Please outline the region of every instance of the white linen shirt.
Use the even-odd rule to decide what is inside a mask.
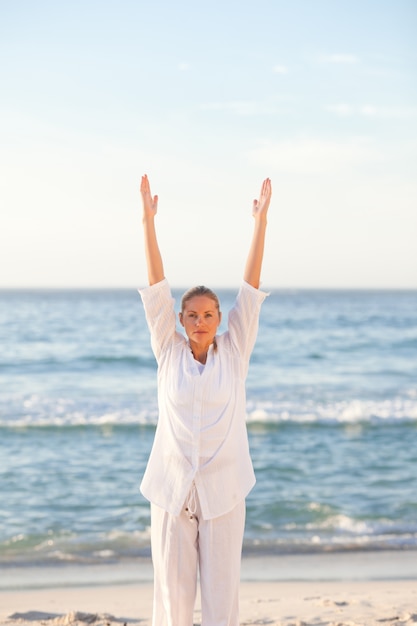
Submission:
[[[246,403],[245,384],[250,356],[256,339],[260,307],[267,294],[243,282],[228,318],[228,331],[216,337],[217,349],[210,345],[204,370],[200,372],[187,340],[177,329],[174,302],[168,282],[165,278],[160,282],[140,290],[151,335],[152,348],[158,364],[158,394],[159,416],[153,446],[140,488],[146,499],[174,515],[179,515],[194,480],[204,519],[212,519],[231,511],[249,492],[255,484],[255,476],[250,456],[246,425]]]

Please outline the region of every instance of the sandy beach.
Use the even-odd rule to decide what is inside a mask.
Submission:
[[[302,626],[410,626],[417,623],[417,554],[409,553],[394,553],[338,555],[315,555],[244,560],[243,575],[246,579],[241,582],[241,625]],[[11,626],[64,626],[74,624],[81,626],[88,624],[102,625],[121,624],[150,626],[152,609],[152,583],[149,579],[150,570],[146,568],[141,580],[108,584],[94,584],[91,578],[77,585],[74,579],[50,581],[32,578],[32,585],[27,577],[20,589],[12,569],[8,589],[4,577],[0,598],[0,624]],[[200,603],[197,599],[194,623],[201,624]]]
[[[417,624],[417,581],[338,582],[243,582],[241,588],[241,612],[240,619],[242,626],[260,624],[276,626],[406,626]],[[1,612],[1,624],[12,626],[34,626],[38,624],[56,626],[92,624],[98,625],[123,624],[151,626],[152,594],[152,583],[141,583],[119,586],[111,586],[5,592],[0,594]],[[195,615],[195,624],[201,624],[201,614],[198,603]]]

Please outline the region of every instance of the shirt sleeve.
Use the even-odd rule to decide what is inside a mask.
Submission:
[[[151,345],[157,362],[159,362],[161,355],[175,336],[176,332],[176,323],[174,301],[168,281],[165,279],[153,285],[138,290],[141,296],[144,307],[146,319],[151,335]]]
[[[239,291],[233,308],[230,310],[228,320],[228,330],[231,341],[238,350],[245,362],[249,363],[249,359],[255,344],[259,323],[259,316],[262,303],[269,294],[268,293],[255,288],[248,283],[243,281]]]

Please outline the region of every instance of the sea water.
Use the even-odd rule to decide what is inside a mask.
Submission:
[[[244,554],[283,554],[342,550],[417,549],[417,291],[292,291],[272,290],[262,309],[258,339],[253,355],[247,382],[247,423],[257,483],[248,498]],[[0,565],[115,562],[150,555],[149,506],[138,489],[152,443],[158,415],[156,397],[156,368],[139,294],[133,290],[20,290],[0,292]],[[225,320],[236,292],[219,290]]]

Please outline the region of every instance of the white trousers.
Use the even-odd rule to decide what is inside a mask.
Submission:
[[[240,502],[229,514],[209,520],[203,520],[196,490],[193,488],[179,516],[174,516],[151,503],[151,538],[154,573],[154,601],[152,626],[193,626],[193,615],[196,596],[198,570],[200,577],[202,620],[202,626],[239,626],[239,593],[241,554],[245,521],[245,501]]]

